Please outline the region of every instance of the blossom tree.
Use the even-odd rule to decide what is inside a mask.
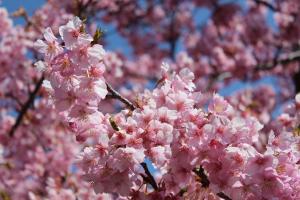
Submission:
[[[117,0],[49,0],[30,17],[23,7],[10,15],[5,8],[0,8],[0,89],[0,199],[58,200],[63,199],[120,199],[184,199],[188,200],[207,199],[237,200],[242,199],[300,199],[300,70],[299,66],[300,56],[299,41],[300,35],[299,16],[300,2],[293,0],[280,1],[254,0],[237,1],[205,0],[180,1],[176,0],[157,1]],[[249,85],[224,97],[219,94],[238,82]],[[22,17],[25,25],[13,25],[12,17]],[[268,78],[274,80],[272,85],[266,83]],[[256,85],[257,79],[264,84]]]

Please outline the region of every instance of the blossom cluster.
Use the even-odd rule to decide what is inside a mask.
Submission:
[[[155,3],[148,1],[144,3],[135,0],[131,1],[126,0],[110,1],[80,0],[75,3],[68,1],[51,0],[48,4],[57,5],[60,9],[59,14],[62,19],[69,18],[68,14],[79,14],[84,18],[89,16],[90,29],[92,33],[98,25],[93,19],[99,20],[100,24],[115,24],[110,32],[115,32],[128,42],[129,50],[121,51],[117,48],[115,56],[110,58],[112,65],[119,65],[111,73],[116,75],[110,78],[113,85],[120,87],[131,97],[131,91],[126,91],[123,86],[129,83],[136,90],[142,91],[149,79],[156,79],[159,75],[159,67],[161,62],[167,59],[172,60],[171,68],[178,71],[182,68],[189,67],[195,74],[195,82],[197,89],[203,92],[207,90],[216,91],[237,79],[248,81],[271,74],[286,85],[278,84],[288,100],[294,97],[293,87],[286,86],[293,81],[292,76],[300,70],[296,62],[283,63],[274,61],[288,58],[290,53],[294,51],[297,43],[295,38],[299,38],[299,32],[297,27],[298,13],[294,10],[300,5],[293,0],[285,1],[276,1],[267,4],[260,1],[230,2],[198,0],[194,1],[170,1]],[[211,16],[204,23],[196,17],[204,10],[211,12]],[[274,17],[274,23],[279,27],[278,31],[268,23],[271,17]],[[102,42],[109,43],[112,36],[108,33]],[[54,30],[58,29],[56,19],[49,19],[55,25]],[[83,7],[86,9],[81,12],[75,10]],[[42,18],[39,11],[37,22]],[[270,119],[270,115],[265,117]]]
[[[0,198],[32,200],[49,199],[93,200],[98,199],[242,199],[299,199],[299,175],[300,95],[294,96],[300,91],[299,50],[299,36],[300,2],[293,0],[256,1],[250,0],[245,1],[197,0],[190,1],[86,0],[49,0],[33,12],[21,8],[12,13],[1,7],[0,14]],[[229,96],[224,99],[216,93],[236,81],[246,83],[247,88]],[[252,85],[254,81],[271,75],[273,87]],[[14,24],[14,17],[23,18],[21,23]],[[44,54],[44,60],[34,65],[41,58],[38,52]],[[170,65],[164,64],[160,73],[160,67],[163,60]],[[100,44],[109,49],[106,53]],[[44,33],[44,40],[38,40]],[[39,84],[45,79],[43,87]]]
[[[233,107],[222,97],[217,94],[213,95],[207,108],[196,106],[203,94],[195,91],[194,74],[187,68],[181,69],[179,73],[170,73],[168,64],[162,65],[162,77],[158,87],[151,91],[147,90],[136,96],[135,106],[131,109],[125,109],[115,114],[104,114],[98,109],[98,105],[108,93],[104,77],[105,66],[102,61],[105,53],[101,45],[92,44],[92,38],[84,30],[84,26],[78,17],[59,28],[64,49],[52,33],[50,29],[46,29],[44,36],[46,42],[39,39],[35,45],[41,53],[45,54],[44,62],[38,62],[37,66],[45,71],[48,82],[47,86],[57,111],[61,114],[62,119],[75,134],[78,142],[84,142],[86,146],[80,154],[77,161],[79,166],[84,172],[84,179],[91,183],[97,193],[119,194],[119,198],[131,197],[135,199],[172,198],[192,198],[192,196],[217,199],[223,195],[233,199],[300,199],[299,187],[300,175],[298,168],[299,154],[299,136],[294,134],[290,129],[283,129],[277,134],[271,133],[264,151],[259,151],[255,147],[263,126],[256,118],[237,115]],[[296,113],[287,114],[279,119],[287,118],[296,123],[299,119],[298,113],[299,105],[299,94],[295,104],[297,109]],[[145,162],[146,158],[150,160],[157,171],[155,178],[149,175]],[[203,181],[205,176],[208,179],[206,185]]]
[[[104,63],[104,58],[105,52],[102,46],[98,44],[91,45],[93,38],[84,32],[84,24],[77,17],[58,29],[64,44],[64,49],[49,27],[46,29],[44,35],[45,41],[39,39],[34,45],[37,50],[45,55],[45,62],[40,61],[36,63],[37,68],[43,71],[51,82],[44,82],[50,93],[53,93],[53,100],[57,109],[67,115],[62,116],[66,118],[71,130],[77,133],[77,140],[85,140],[87,135],[91,134],[94,128],[101,122],[102,114],[97,111],[99,103],[107,94],[106,84],[103,75],[105,70]],[[88,116],[93,116],[94,122],[84,123],[79,122],[89,120],[77,120],[84,119]]]
[[[229,97],[229,101],[239,112],[240,110],[241,115],[245,117],[250,116],[257,118],[260,122],[264,124],[268,124],[271,120],[271,116],[270,114],[274,109],[276,105],[276,94],[272,87],[263,85],[253,89],[246,89],[234,95]],[[260,95],[263,94],[265,95]]]
[[[81,171],[74,171],[73,167],[75,156],[79,151],[81,147],[76,142],[72,136],[62,124],[55,110],[48,106],[48,102],[45,97],[47,93],[43,88],[37,91],[35,100],[29,105],[28,100],[37,86],[36,85],[42,80],[41,75],[33,66],[33,59],[27,55],[36,55],[36,51],[32,49],[33,43],[40,35],[40,30],[44,28],[38,24],[26,26],[14,25],[11,16],[5,8],[0,8],[0,25],[1,29],[0,36],[0,91],[0,197],[6,199],[29,199],[33,200],[40,199],[94,199],[104,197],[109,197],[109,195],[95,194],[89,184],[82,181],[81,175]],[[39,10],[34,17],[36,21],[47,26],[51,25],[55,30],[55,24],[60,25],[65,22],[62,14],[60,18],[55,17],[55,23],[50,19],[56,16],[52,13],[57,13],[57,8],[51,6],[46,4],[42,19],[39,16],[43,10]],[[21,110],[27,105],[31,107],[25,112]],[[44,21],[45,18],[53,22],[48,22]],[[22,121],[20,118],[23,113]]]

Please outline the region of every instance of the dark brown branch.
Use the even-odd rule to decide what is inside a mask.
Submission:
[[[9,136],[12,137],[13,137],[15,132],[19,126],[22,122],[22,121],[28,110],[34,101],[35,98],[43,82],[44,78],[43,76],[42,76],[37,83],[33,92],[31,92],[27,101],[22,107],[20,112],[19,113],[14,125],[12,127],[9,133]]]
[[[253,0],[258,4],[260,4],[265,6],[271,10],[275,12],[279,11],[278,10],[277,8],[268,2],[264,0]]]
[[[23,8],[25,7],[21,7],[13,13],[12,14],[13,17],[23,17],[27,24],[27,25],[32,23],[25,9]]]
[[[107,89],[111,94],[107,95],[111,98],[114,98],[119,100],[125,104],[126,106],[130,108],[130,110],[134,110],[135,108],[135,106],[127,99],[121,95],[116,91],[114,90],[110,84],[106,83],[107,87]],[[158,187],[156,182],[154,178],[150,172],[148,168],[146,163],[144,162],[142,162],[141,165],[143,168],[145,172],[146,176],[142,174],[141,175],[146,183],[148,183],[152,186],[154,190],[158,190]]]
[[[108,97],[117,99],[121,101],[122,102],[133,111],[135,108],[135,107],[129,100],[122,96],[116,91],[114,90],[110,84],[106,83],[107,87],[107,89],[111,94],[106,95],[108,96]],[[148,168],[146,163],[144,162],[142,162],[141,165],[143,168],[146,175],[146,176],[142,174],[140,175],[142,176],[144,181],[152,186],[154,190],[158,190],[158,187],[156,182],[154,178],[150,172]],[[110,120],[110,121],[113,127],[116,125],[112,124],[115,122],[111,119]],[[120,129],[116,126],[115,130],[119,130]]]
[[[219,192],[218,194],[217,192],[217,196],[218,196],[223,199],[227,200],[231,200],[231,198],[230,198],[225,194],[223,192]]]
[[[121,101],[122,102],[133,111],[135,108],[135,107],[129,100],[122,96],[116,91],[114,90],[110,84],[106,83],[107,87],[107,89],[111,94],[106,95],[108,96],[108,97],[117,99]],[[146,183],[148,183],[152,186],[154,190],[158,190],[158,187],[156,182],[154,178],[150,172],[148,168],[146,163],[144,162],[142,162],[141,165],[143,168],[145,172],[146,176],[142,174],[141,175]],[[115,126],[113,120],[110,120],[112,126]],[[118,126],[115,130],[119,130]]]
[[[298,71],[295,75],[294,73],[293,80],[295,87],[295,92],[296,94],[300,92],[300,71]]]
[[[208,188],[210,184],[210,182],[206,174],[205,173],[204,169],[201,165],[200,168],[196,168],[192,171],[201,179],[199,181],[201,184],[203,188]],[[227,200],[231,200],[231,198],[227,196],[227,195],[222,192],[218,192],[220,193],[217,193],[217,197],[218,196],[223,199]]]
[[[4,96],[8,98],[9,98],[16,102],[18,106],[22,107],[20,106],[22,106],[22,102],[19,100],[21,99],[19,99],[11,93],[9,93]]]
[[[120,101],[126,105],[129,109],[133,111],[136,108],[133,103],[131,103],[128,99],[124,97],[115,90],[114,90],[110,84],[106,83],[107,89],[109,93],[110,91],[110,93],[109,97],[112,98],[120,100]]]
[[[277,66],[275,65],[282,64],[286,64],[291,63],[291,62],[300,60],[300,50],[298,50],[284,55],[280,58],[271,62],[257,65],[255,69],[258,70],[268,70],[272,69]]]
[[[31,26],[35,28],[38,32],[42,33],[43,32],[39,26],[35,23],[34,22],[28,15],[25,9],[23,8],[25,7],[21,7],[11,15],[14,17],[23,17],[26,23],[26,26],[27,28]]]
[[[80,1],[78,0],[76,0],[76,9],[74,13],[82,19],[85,19],[86,18],[85,14],[87,13],[85,13],[89,5],[91,4],[92,0],[90,0],[84,4]]]
[[[154,178],[150,172],[148,168],[146,163],[144,162],[142,163],[141,164],[141,165],[143,168],[145,172],[145,173],[147,176],[142,175],[143,178],[145,182],[149,183],[153,188],[154,190],[158,190],[158,187],[156,182]]]
[[[201,183],[202,187],[207,188],[208,188],[210,183],[207,176],[204,171],[204,170],[202,166],[199,167],[201,168],[197,168],[192,171],[200,178],[199,182]]]

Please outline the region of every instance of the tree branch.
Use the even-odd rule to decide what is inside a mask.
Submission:
[[[278,59],[277,59],[271,62],[266,63],[257,65],[255,68],[255,70],[268,70],[272,69],[277,66],[275,65],[282,64],[287,64],[294,61],[300,60],[300,50],[296,50],[298,51],[291,52],[280,57],[283,57]]]
[[[112,98],[117,99],[119,100],[127,106],[131,111],[135,110],[136,107],[135,107],[133,103],[131,103],[128,99],[124,97],[119,93],[115,90],[114,90],[110,84],[106,83],[107,89],[111,94],[109,97]]]
[[[258,4],[260,4],[265,6],[271,10],[275,12],[278,12],[278,9],[274,6],[268,2],[264,0],[253,0]]]
[[[111,94],[106,96],[117,99],[121,101],[123,103],[133,111],[136,107],[131,102],[116,91],[114,90],[110,84],[106,83],[107,87],[107,89]],[[158,187],[156,182],[154,178],[150,172],[148,168],[146,163],[144,162],[140,163],[140,164],[143,168],[146,175],[145,177],[142,173],[141,175],[146,183],[148,183],[152,186],[154,190],[158,190]],[[114,121],[112,119],[111,123],[113,127],[115,127],[114,126],[112,122]],[[118,131],[118,127],[114,129]]]
[[[158,190],[158,187],[156,182],[154,178],[150,172],[148,168],[146,163],[144,162],[142,162],[141,165],[143,168],[147,176],[146,178],[143,174],[142,176],[145,182],[149,183],[152,186],[154,190]]]
[[[203,188],[208,188],[210,184],[210,182],[206,174],[205,173],[204,169],[201,165],[200,168],[196,168],[192,171],[201,179],[199,181],[201,184]],[[218,192],[220,193],[217,193],[217,197],[218,196],[223,199],[228,200],[232,200],[232,199],[222,192]]]
[[[299,71],[293,76],[293,80],[295,87],[295,92],[296,94],[300,92],[300,71]]]
[[[107,90],[112,94],[106,96],[117,99],[124,103],[127,106],[133,111],[136,107],[131,102],[116,91],[114,90],[110,84],[106,83],[107,86]],[[148,183],[152,186],[154,190],[158,190],[158,187],[156,182],[154,178],[150,172],[148,168],[146,163],[144,162],[143,162],[139,164],[143,167],[145,174],[148,176],[144,176],[142,173],[141,175],[146,183]],[[114,125],[114,121],[112,120],[110,120],[111,123],[113,128],[117,131],[118,131],[118,127]]]
[[[34,22],[28,15],[25,9],[23,8],[25,7],[20,7],[18,10],[13,13],[12,14],[13,17],[23,17],[26,23],[26,27],[30,27],[30,26],[34,27],[37,31],[41,33],[43,32],[39,26],[35,23]]]
[[[228,200],[233,200],[227,196],[227,195],[222,192],[218,192],[220,193],[217,193],[217,197],[218,196],[223,199]]]
[[[110,84],[106,83],[107,87],[107,90],[112,94],[108,95],[110,98],[114,98],[119,100],[123,103],[133,111],[136,107],[127,99],[120,94],[115,90],[114,90]],[[143,163],[140,163],[143,168],[145,173],[148,176],[144,176],[142,173],[141,175],[146,183],[148,183],[152,186],[154,190],[158,190],[158,186],[154,178],[150,172],[148,168],[146,163],[145,162],[141,162]]]
[[[23,118],[26,114],[28,110],[34,101],[35,98],[43,82],[44,78],[44,76],[42,76],[37,83],[33,92],[31,92],[29,97],[27,101],[22,107],[16,120],[14,125],[12,127],[9,133],[9,136],[12,137],[13,137],[15,132],[19,126],[22,122]]]
[[[5,93],[5,97],[9,98],[16,102],[18,106],[22,107],[20,106],[22,106],[22,102],[19,100],[21,99],[19,99],[11,93],[7,93],[6,95]]]
[[[202,187],[207,188],[208,188],[210,183],[207,176],[204,171],[203,167],[201,165],[200,168],[196,168],[192,171],[200,178],[199,182],[201,183]]]

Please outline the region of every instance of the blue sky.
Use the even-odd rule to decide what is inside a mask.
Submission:
[[[24,7],[28,14],[31,15],[34,11],[36,9],[42,5],[45,1],[46,0],[0,0],[1,4],[0,2],[1,7],[5,7],[9,12],[13,12],[17,10],[18,8],[23,7]],[[24,23],[22,19],[18,19],[13,21],[18,24]]]
[[[2,0],[1,6],[5,7],[9,10],[8,11],[12,12],[16,10],[20,7],[24,7],[27,11],[27,12],[31,14],[34,10],[42,5],[45,1],[46,0]]]

